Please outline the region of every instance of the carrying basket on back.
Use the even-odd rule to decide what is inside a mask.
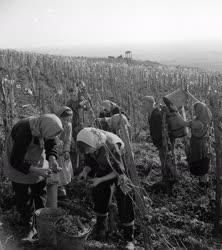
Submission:
[[[172,111],[167,114],[167,120],[169,132],[170,136],[171,136],[174,138],[178,138],[186,136],[188,133],[187,129],[184,125],[184,121],[181,115],[176,111]],[[166,106],[170,108],[170,104],[171,106],[172,104],[178,108],[180,108],[184,106],[185,105],[188,98],[188,97],[187,93],[183,90],[179,88],[171,93],[163,97],[163,100],[166,105]]]
[[[169,107],[170,104],[174,104],[177,108],[179,108],[185,105],[188,98],[188,97],[185,91],[179,88],[180,89],[178,89],[167,95],[163,97],[163,100],[165,104]]]

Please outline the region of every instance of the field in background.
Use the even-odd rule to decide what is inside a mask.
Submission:
[[[185,84],[190,84],[189,91],[199,99],[207,102],[207,96],[210,88],[221,90],[222,74],[204,71],[197,68],[177,67],[169,67],[155,63],[139,61],[127,61],[123,59],[110,59],[75,57],[67,57],[19,52],[8,50],[0,50],[0,79],[7,77],[12,82],[10,88],[14,91],[15,95],[14,111],[12,115],[15,120],[23,115],[29,115],[35,112],[50,112],[57,109],[57,107],[65,104],[69,96],[68,90],[76,84],[77,80],[83,80],[86,84],[87,89],[92,101],[94,111],[98,114],[101,100],[106,99],[110,99],[122,106],[129,116],[134,130],[134,134],[138,134],[142,126],[143,116],[140,111],[141,104],[141,100],[144,95],[154,95],[158,102],[162,96]]]
[[[162,96],[185,84],[189,84],[190,92],[199,99],[208,102],[208,95],[211,90],[221,91],[222,74],[204,71],[197,68],[169,67],[152,62],[130,61],[111,59],[66,57],[1,50],[0,54],[0,76],[8,96],[12,95],[13,100],[9,102],[8,112],[9,125],[13,124],[19,118],[34,114],[45,112],[52,112],[65,103],[69,97],[68,89],[76,85],[77,80],[83,80],[86,84],[87,89],[92,101],[94,111],[98,115],[101,100],[110,99],[120,104],[129,116],[134,131],[134,139],[140,138],[140,142],[134,140],[133,149],[142,186],[145,191],[150,217],[150,226],[152,230],[152,238],[155,249],[221,249],[221,243],[214,238],[212,232],[215,207],[215,155],[213,155],[208,188],[199,187],[198,182],[195,178],[191,177],[185,159],[183,147],[179,140],[176,146],[176,153],[178,164],[179,181],[175,186],[171,195],[152,185],[159,181],[161,177],[159,160],[157,151],[149,140],[145,141],[147,134],[141,133],[145,125],[144,116],[140,111],[143,95],[154,95],[159,102]],[[3,177],[1,171],[0,194],[0,218],[4,223],[4,235],[0,230],[0,238],[4,245],[10,250],[27,249],[44,249],[37,246],[23,248],[18,245],[21,229],[17,224],[17,215],[15,211],[13,196],[10,183]],[[69,196],[72,200],[74,209],[80,205],[80,209],[87,212],[92,209],[90,203],[87,203],[87,191],[75,181],[69,187]],[[115,249],[119,242],[119,238],[115,238],[110,241],[107,249]],[[143,241],[141,233],[137,238],[137,244],[142,246]],[[1,118],[5,117],[5,111],[2,104],[1,109]],[[103,244],[95,248],[88,249],[105,249]],[[185,108],[191,111],[191,105]],[[2,140],[4,140],[4,133],[2,129]],[[2,102],[4,96],[1,91]],[[81,202],[85,196],[83,204]]]

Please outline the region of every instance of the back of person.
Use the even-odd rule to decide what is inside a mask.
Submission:
[[[152,112],[149,120],[150,130],[150,134],[153,144],[158,148],[160,148],[162,145],[162,113],[161,109],[157,107]]]

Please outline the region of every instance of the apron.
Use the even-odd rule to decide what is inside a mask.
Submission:
[[[35,173],[31,173],[25,174],[17,170],[11,166],[10,162],[10,158],[13,146],[13,140],[11,136],[9,136],[7,142],[6,147],[6,151],[3,156],[4,162],[4,171],[6,176],[12,181],[16,183],[27,184],[34,184],[44,180],[44,177],[39,176]],[[33,136],[31,142],[29,145],[24,159],[34,165],[38,164],[39,169],[40,168],[48,168],[49,166],[47,161],[46,160],[45,152],[44,151],[40,146],[41,145],[34,144],[34,138]]]
[[[59,141],[57,145],[58,154],[58,158],[57,160],[59,164],[59,165],[62,169],[58,174],[58,180],[59,186],[63,186],[66,185],[71,182],[71,180],[73,176],[73,170],[72,163],[69,157],[69,160],[65,160],[64,158],[63,149],[63,144],[64,144],[62,140],[60,139],[58,139]]]

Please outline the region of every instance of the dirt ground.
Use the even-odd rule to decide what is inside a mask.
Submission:
[[[209,181],[207,185],[201,186],[196,178],[190,175],[182,145],[179,141],[176,146],[176,152],[178,171],[178,181],[170,190],[160,184],[161,177],[160,164],[157,151],[151,143],[143,142],[133,145],[138,173],[141,180],[141,185],[148,212],[147,224],[145,225],[150,229],[152,244],[154,249],[222,249],[222,241],[214,236],[213,232],[213,228],[215,208],[215,182],[214,155],[212,159],[212,165],[209,174]],[[0,184],[0,192],[1,220],[3,224],[0,228],[0,236],[3,247],[7,250],[50,250],[54,248],[41,247],[37,242],[27,245],[21,245],[20,240],[22,236],[23,228],[18,225],[18,216],[15,210],[13,196],[10,183],[5,181]],[[60,206],[70,214],[76,214],[93,220],[94,218],[90,196],[90,191],[85,184],[74,181],[67,188],[70,201],[67,203],[60,203]],[[89,237],[86,243],[85,249],[110,249],[122,249],[122,240],[119,233],[112,233],[105,243],[93,241]],[[138,249],[143,249],[143,239],[141,222],[138,216],[135,227],[136,233],[135,241]],[[136,209],[137,214],[140,212]]]

